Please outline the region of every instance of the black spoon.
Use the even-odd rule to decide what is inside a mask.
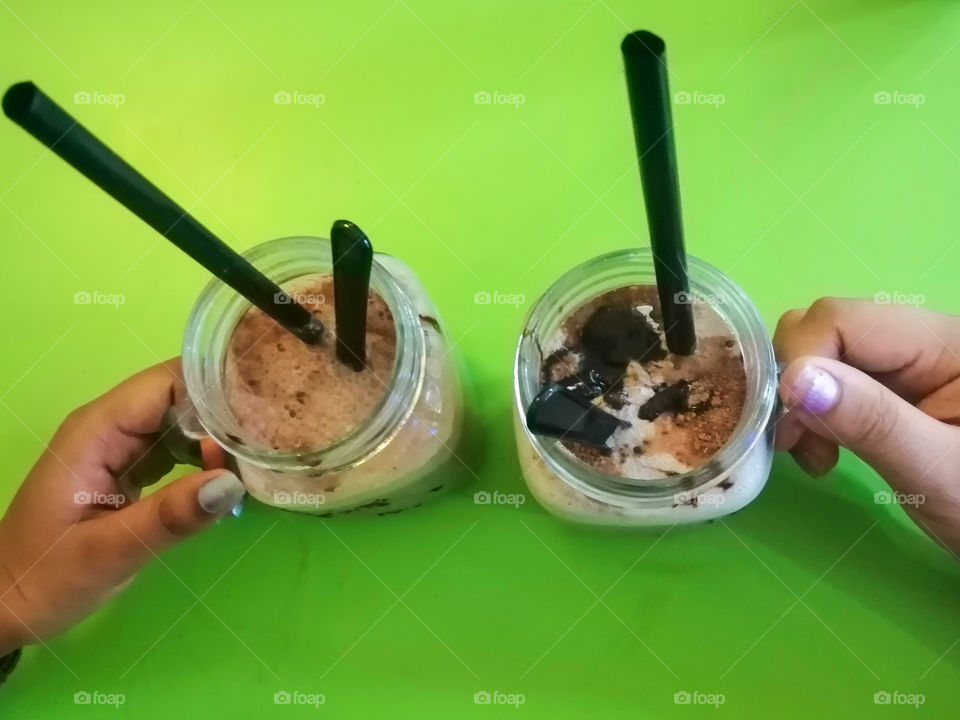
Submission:
[[[556,384],[549,384],[542,389],[530,404],[526,414],[527,426],[532,433],[567,440],[592,447],[607,453],[611,451],[608,441],[616,429],[630,426],[629,424],[607,413],[593,405],[583,394]]]

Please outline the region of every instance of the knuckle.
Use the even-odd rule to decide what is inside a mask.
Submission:
[[[779,355],[785,351],[790,338],[794,335],[794,331],[798,323],[805,315],[805,311],[801,309],[791,309],[784,313],[779,320],[774,333],[773,341],[775,349]]]
[[[63,430],[68,432],[72,430],[78,429],[90,424],[93,421],[96,411],[90,403],[88,403],[78,407],[70,412],[64,420],[61,426]]]
[[[773,334],[775,341],[777,338],[784,339],[804,316],[804,310],[796,309],[786,311],[777,322],[777,328]]]
[[[776,332],[778,335],[786,332],[797,324],[802,319],[805,314],[805,311],[801,309],[792,309],[783,313],[780,318],[777,325]]]
[[[830,296],[819,298],[812,303],[809,310],[810,316],[816,318],[832,318],[840,315],[849,304],[849,300]]]
[[[160,526],[166,533],[178,538],[186,537],[192,533],[193,524],[190,518],[176,508],[174,503],[163,500],[157,504],[157,519]]]
[[[786,326],[795,324],[798,321],[802,319],[806,312],[806,310],[801,308],[793,308],[783,313],[779,321],[779,325]]]
[[[883,389],[878,386],[871,389],[864,400],[855,409],[851,422],[850,442],[859,446],[863,445],[876,446],[887,443],[894,435],[897,428],[898,420],[897,410]]]

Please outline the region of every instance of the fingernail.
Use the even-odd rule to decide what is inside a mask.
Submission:
[[[240,480],[233,473],[224,473],[210,480],[201,487],[198,494],[198,501],[201,507],[207,512],[214,515],[223,515],[229,512],[241,502],[245,493],[244,487]]]
[[[840,394],[840,386],[837,380],[825,370],[814,365],[806,365],[800,372],[792,386],[791,391],[802,407],[810,413],[819,415],[828,412],[837,404]]]

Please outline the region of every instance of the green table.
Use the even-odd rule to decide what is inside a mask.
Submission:
[[[432,293],[466,362],[484,432],[471,434],[471,484],[419,510],[385,518],[322,521],[249,503],[244,513],[165,555],[109,606],[45,648],[32,647],[0,695],[3,718],[117,717],[115,708],[74,705],[74,692],[123,693],[130,717],[489,717],[515,708],[475,705],[475,693],[522,694],[525,717],[830,717],[955,716],[960,667],[957,561],[916,531],[899,509],[872,502],[883,481],[849,455],[825,480],[807,480],[788,458],[777,458],[768,488],[751,507],[721,523],[651,535],[596,531],[561,524],[530,500],[520,507],[475,505],[476,491],[524,492],[511,434],[511,355],[528,304],[560,273],[591,256],[647,239],[618,44],[626,30],[649,27],[668,41],[675,110],[689,250],[730,274],[754,298],[771,330],[781,312],[824,295],[921,294],[927,308],[957,309],[957,211],[960,8],[946,2],[655,3],[618,0],[447,3],[422,0],[362,0],[336,10],[314,3],[189,0],[160,4],[91,1],[82,5],[4,0],[1,7],[2,85],[30,78],[237,249],[289,234],[325,234],[333,218],[350,217],[369,232],[377,249],[405,257]],[[134,372],[178,352],[184,321],[206,278],[201,270],[11,123],[0,123],[5,351],[0,358],[0,503],[5,505],[64,414]],[[922,708],[875,706],[876,692],[923,693]],[[323,706],[275,706],[277,692],[322,693]],[[719,709],[674,704],[681,692],[724,695]],[[525,305],[475,305],[479,292],[523,294]],[[74,304],[78,292],[123,294],[120,306]]]

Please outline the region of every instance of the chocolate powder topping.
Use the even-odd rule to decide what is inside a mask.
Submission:
[[[542,366],[543,384],[554,383],[581,394],[600,409],[627,418],[626,413],[647,421],[619,431],[612,437],[613,454],[563,439],[564,446],[582,461],[602,472],[627,476],[639,471],[639,477],[672,477],[684,468],[695,469],[705,464],[727,443],[739,423],[746,395],[746,378],[742,355],[734,333],[710,306],[698,307],[698,342],[695,354],[680,357],[667,353],[658,325],[661,321],[656,286],[637,285],[614,289],[571,311],[553,340],[559,348],[545,359]],[[643,387],[653,390],[652,398],[642,392]]]

